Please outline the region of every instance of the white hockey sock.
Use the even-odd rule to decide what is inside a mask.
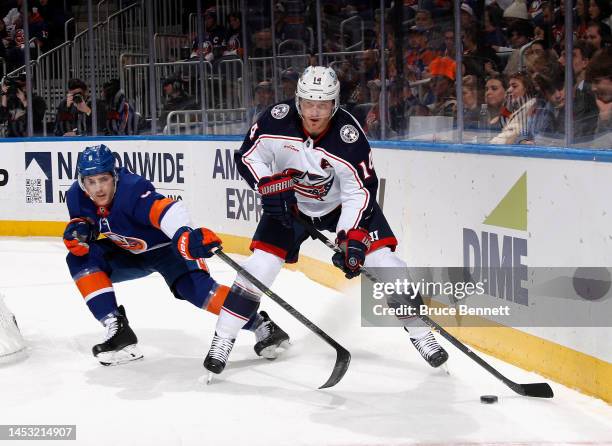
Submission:
[[[248,321],[241,317],[229,311],[224,308],[222,308],[217,322],[215,331],[218,336],[223,338],[230,339],[236,339],[238,333],[242,328]]]

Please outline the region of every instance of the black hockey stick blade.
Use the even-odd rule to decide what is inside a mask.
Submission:
[[[350,352],[339,345],[336,349],[337,355],[336,362],[333,369],[332,373],[326,382],[318,388],[320,389],[332,387],[338,383],[343,377],[348,369],[350,363],[351,357]]]
[[[534,397],[541,398],[553,398],[554,394],[552,389],[548,383],[531,383],[523,384],[514,383],[508,384],[515,392],[524,396]]]
[[[349,352],[332,338],[293,307],[247,271],[219,248],[213,252],[221,259],[265,294],[310,330],[322,339],[333,348],[335,349],[337,356],[332,373],[326,382],[320,388],[326,388],[334,386],[342,379],[349,367],[351,357]]]
[[[444,338],[490,373],[501,381],[518,394],[525,396],[544,398],[552,398],[554,395],[552,389],[548,383],[537,383],[519,384],[507,378],[496,369],[475,353],[471,349],[456,338],[429,317],[425,316],[419,317],[432,328],[439,332]],[[293,217],[309,232],[313,239],[318,239],[335,252],[341,252],[338,246],[332,242],[312,225],[306,221],[298,214]],[[381,282],[369,271],[362,266],[361,272],[373,282]]]

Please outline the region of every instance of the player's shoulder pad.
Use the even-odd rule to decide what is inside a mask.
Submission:
[[[155,188],[151,182],[142,176],[134,174],[124,168],[120,168],[118,171],[118,177],[117,188],[114,199],[115,205],[121,208],[126,205],[131,208],[133,203],[144,194],[154,192]]]
[[[338,135],[333,135],[339,138],[342,142],[348,145],[361,145],[368,142],[365,133],[356,119],[347,111],[341,108],[339,108],[334,117],[332,131]]]
[[[261,133],[272,133],[276,134],[282,131],[282,129],[287,128],[288,124],[292,122],[297,118],[299,118],[295,104],[295,99],[280,102],[271,106],[262,113],[258,121],[258,126]]]

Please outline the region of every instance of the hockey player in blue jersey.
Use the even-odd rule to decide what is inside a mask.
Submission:
[[[252,254],[242,266],[267,286],[271,286],[284,264],[298,261],[300,245],[308,238],[307,230],[293,218],[295,212],[318,229],[337,233],[336,243],[343,251],[332,256],[332,263],[343,271],[348,279],[359,276],[361,266],[383,268],[391,281],[396,279],[394,271],[408,272],[406,265],[394,252],[398,243],[376,199],[378,181],[368,140],[354,117],[339,107],[340,84],[333,69],[312,65],[304,71],[298,82],[295,100],[282,101],[265,111],[247,133],[241,148],[235,154],[237,168],[247,183],[261,194],[263,214],[251,243]],[[262,292],[238,274],[220,314],[211,347],[204,365],[212,373],[220,373],[224,368],[238,332],[257,310]],[[449,356],[437,342],[432,332],[417,317],[404,322],[412,343],[424,359],[433,367],[441,366]]]
[[[182,201],[175,201],[158,193],[151,182],[122,168],[116,169],[114,155],[106,145],[86,147],[77,163],[78,178],[68,191],[66,201],[71,219],[64,232],[64,242],[69,251],[67,262],[71,274],[91,313],[106,329],[105,341],[92,347],[93,355],[104,365],[113,365],[142,358],[134,331],[130,328],[124,307],[118,306],[112,283],[144,277],[154,272],[160,273],[175,297],[189,302],[197,307],[217,314],[232,291],[226,286],[218,284],[211,276],[203,258],[212,257],[214,249],[221,245],[221,241],[213,231],[203,228],[193,230],[188,212]],[[289,336],[262,311],[249,317],[244,328],[254,332],[256,337],[255,353],[273,360],[286,346]]]

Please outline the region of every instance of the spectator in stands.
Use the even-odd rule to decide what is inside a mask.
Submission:
[[[585,80],[591,84],[592,90],[596,97],[596,103],[598,110],[598,119],[595,133],[598,135],[608,133],[612,131],[612,48],[608,47],[596,54],[587,67]]]
[[[504,9],[503,17],[508,27],[512,26],[516,23],[526,22],[530,20],[530,16],[528,10],[527,5],[525,0],[514,0],[508,7]]]
[[[467,3],[463,2],[460,7],[460,14],[461,28],[463,29],[477,25],[476,24],[475,19],[474,12],[471,6]]]
[[[467,75],[463,77],[462,91],[464,114],[464,128],[471,129],[477,129],[479,125],[480,112],[482,100],[482,90],[479,85],[478,78],[474,75]]]
[[[433,60],[430,65],[429,70],[431,78],[431,88],[435,99],[433,103],[429,106],[432,116],[449,116],[456,117],[457,103],[455,93],[456,62],[451,59],[446,57],[440,57]]]
[[[612,6],[609,0],[589,0],[588,14],[591,21],[596,22],[603,23],[609,27],[612,27]]]
[[[243,54],[242,37],[241,14],[236,11],[227,15],[228,25],[225,38],[225,49],[222,56],[235,56],[242,57]]]
[[[294,97],[297,87],[297,83],[299,79],[300,73],[292,67],[289,67],[281,73],[281,96],[280,100],[282,101],[290,99]]]
[[[255,93],[254,104],[253,108],[249,112],[250,120],[251,124],[255,123],[261,114],[265,110],[274,103],[274,92],[272,87],[272,83],[268,81],[261,81],[255,88]]]
[[[590,85],[586,80],[586,70],[593,55],[594,49],[586,40],[579,40],[574,43],[572,54],[572,58],[574,85],[574,137],[579,140],[594,135],[597,124],[597,106],[595,96],[591,89]],[[560,63],[565,66],[564,52],[561,54]]]
[[[23,137],[27,136],[27,99],[26,76],[24,74],[14,78],[5,78],[0,88],[0,136],[9,137]],[[32,97],[33,129],[35,133],[42,134],[43,122],[46,109],[46,104],[43,98],[34,94]]]
[[[432,13],[429,11],[424,9],[420,9],[416,11],[415,20],[415,28],[421,31],[423,31],[427,39],[429,47],[433,50],[440,50],[443,46],[443,39],[439,29],[433,22]]]
[[[371,102],[371,106],[366,116],[363,129],[367,136],[376,139],[381,139],[381,129],[380,100],[382,88],[382,83],[379,79],[375,79],[368,82],[367,86],[369,90],[369,95]]]
[[[462,38],[464,53],[463,61],[465,66],[465,75],[474,75],[481,79],[489,75],[500,71],[500,62],[495,51],[489,46],[484,43],[484,39],[476,27],[469,27],[464,29]]]
[[[587,27],[586,40],[597,50],[598,50],[607,46],[610,45],[612,39],[610,27],[602,22],[590,22]]]
[[[440,56],[439,52],[433,51],[429,47],[425,31],[413,27],[408,32],[408,43],[409,45],[404,55],[404,59],[406,62],[407,70],[415,74],[415,79],[421,79],[422,75],[433,59]]]
[[[510,43],[513,51],[504,70],[504,75],[509,76],[517,71],[518,71],[520,54],[520,48],[530,42],[533,37],[533,27],[527,20],[521,20],[519,21],[515,21],[508,29]]]
[[[487,78],[485,86],[485,102],[487,106],[487,117],[490,129],[502,130],[502,126],[500,118],[500,113],[506,97],[506,91],[508,87],[506,83],[503,75],[495,74]]]
[[[46,21],[40,13],[38,7],[32,6],[28,6],[29,16],[29,27],[30,39],[35,39],[34,43],[38,48],[40,53],[44,53],[50,49],[47,44],[48,40],[48,25]]]
[[[508,44],[502,30],[502,11],[496,3],[485,6],[484,23],[484,43],[490,46],[496,51],[501,47],[506,47]]]
[[[8,39],[8,33],[6,29],[6,26],[3,20],[0,19],[0,56],[4,59],[6,59],[6,46],[7,48],[9,42]]]
[[[48,32],[49,34],[47,43],[50,50],[64,42],[64,25],[67,18],[68,11],[64,10],[62,2],[55,0],[38,0],[38,8],[39,12],[44,19],[48,26]]]
[[[203,39],[201,44],[197,35],[196,35],[192,45],[192,53],[190,57],[192,59],[199,58],[199,52],[203,51],[205,60],[211,62],[222,57],[224,51],[226,30],[223,27],[217,24],[216,8],[212,7],[206,10],[204,14],[204,24]]]
[[[564,77],[561,72],[555,72],[552,78],[538,73],[534,74],[534,81],[540,94],[537,98],[536,103],[528,115],[526,130],[520,134],[514,143],[521,144],[535,144],[537,136],[541,136],[558,139],[562,138],[565,132],[564,110],[565,102]]]
[[[527,122],[530,114],[537,101],[537,89],[530,75],[524,71],[514,73],[509,77],[508,86],[504,103],[500,112],[500,121],[502,129],[499,135],[490,140],[492,144],[515,144],[518,138],[527,134]]]
[[[585,38],[588,25],[590,21],[587,7],[589,3],[589,0],[576,0],[575,13],[574,28],[574,32],[575,36],[579,39]]]
[[[447,28],[443,30],[443,46],[441,50],[441,55],[454,59],[455,57],[455,51],[454,30],[451,28]]]
[[[91,134],[92,125],[91,104],[88,87],[81,79],[71,79],[68,84],[68,91],[66,97],[59,105],[56,113],[54,134],[57,136],[78,136]]]
[[[167,117],[171,111],[186,110],[198,110],[199,108],[196,100],[185,91],[185,82],[177,75],[165,79],[162,84],[163,94],[162,105],[158,127],[163,130],[167,124]]]
[[[133,106],[127,100],[124,92],[120,87],[120,81],[117,79],[112,79],[103,85],[102,92],[102,101],[99,102],[100,105],[98,113],[98,117],[102,119],[103,124],[98,126],[101,129],[99,133],[107,135],[134,135],[138,133],[138,129],[139,120]]]

